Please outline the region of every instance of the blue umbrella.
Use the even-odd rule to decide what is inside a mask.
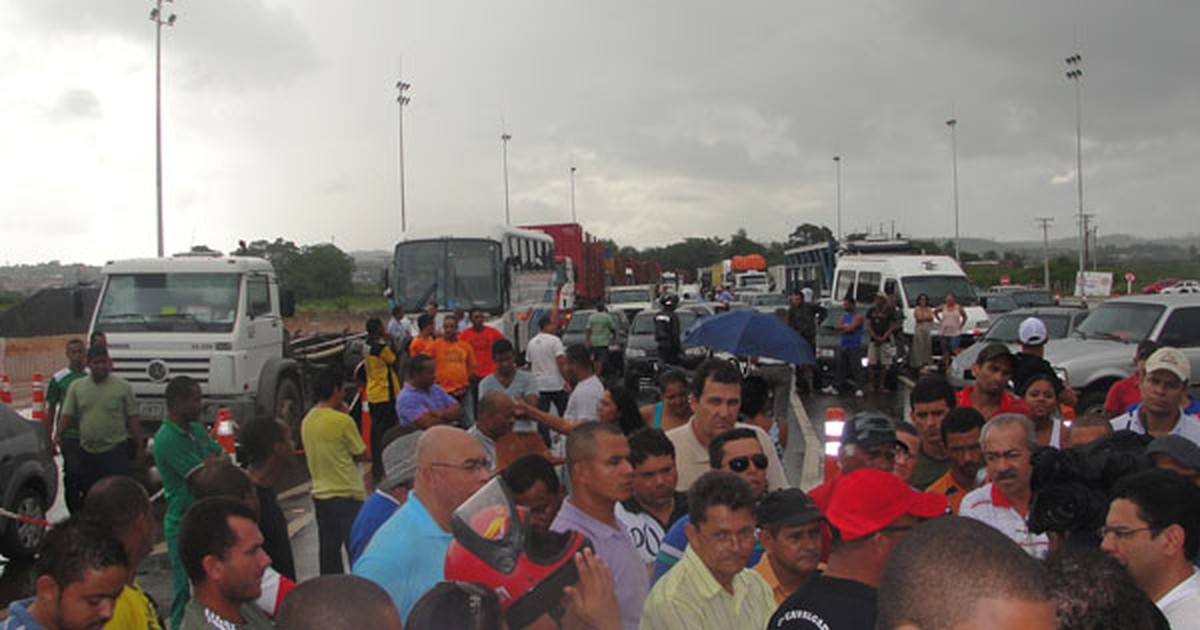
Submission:
[[[684,346],[704,346],[742,356],[768,357],[793,364],[808,365],[815,364],[814,351],[808,342],[776,316],[749,309],[731,311],[702,319],[691,328],[683,342]]]

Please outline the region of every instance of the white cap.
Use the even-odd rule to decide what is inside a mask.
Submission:
[[[1026,345],[1043,345],[1048,339],[1048,335],[1047,330],[1043,321],[1036,317],[1029,317],[1020,324],[1018,337],[1021,344]]]
[[[1177,376],[1181,381],[1188,382],[1190,378],[1190,362],[1183,352],[1173,347],[1163,347],[1154,352],[1146,361],[1145,370],[1146,374],[1161,370],[1169,371]]]

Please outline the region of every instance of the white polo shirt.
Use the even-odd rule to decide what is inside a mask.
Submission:
[[[1200,569],[1193,568],[1193,572],[1191,576],[1179,584],[1155,603],[1167,618],[1172,628],[1194,628],[1200,626]]]
[[[959,516],[972,518],[988,524],[1010,538],[1029,554],[1039,559],[1045,558],[1049,550],[1049,540],[1046,534],[1035,534],[1030,531],[1025,519],[1017,511],[994,483],[989,483],[965,495],[959,510]]]
[[[1188,439],[1194,443],[1200,446],[1200,419],[1195,415],[1187,414],[1181,409],[1179,419],[1170,434],[1179,435]],[[1128,430],[1141,434],[1147,434],[1147,430],[1141,422],[1138,413],[1142,408],[1138,407],[1133,410],[1112,419],[1110,423],[1114,431]]]

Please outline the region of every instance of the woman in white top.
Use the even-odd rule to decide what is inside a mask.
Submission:
[[[1038,445],[1063,448],[1063,418],[1059,405],[1059,397],[1061,393],[1061,386],[1053,374],[1039,373],[1030,377],[1020,385],[1018,391],[1029,409],[1029,417],[1035,426]]]
[[[962,306],[957,303],[955,295],[952,291],[946,294],[944,304],[934,309],[934,318],[941,340],[941,347],[943,366],[947,372],[951,360],[958,352],[962,330],[966,323],[967,316]]]

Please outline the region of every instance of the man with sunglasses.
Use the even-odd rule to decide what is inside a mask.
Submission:
[[[434,426],[424,430],[416,446],[416,473],[413,479],[413,489],[405,503],[381,525],[353,566],[353,573],[377,583],[391,596],[402,618],[407,618],[412,607],[425,592],[444,578],[444,562],[452,538],[451,524],[454,511],[490,479],[487,457],[478,441],[461,429],[445,426]]]
[[[747,427],[739,426],[724,432],[713,439],[709,447],[711,469],[731,472],[745,480],[753,490],[756,500],[764,495],[768,486],[768,471],[772,463],[766,455],[755,431]],[[685,515],[672,526],[664,538],[654,565],[652,583],[657,582],[683,557],[688,544],[686,528],[690,521],[690,517]],[[762,557],[762,546],[756,543],[753,547],[747,566],[752,568]]]
[[[826,517],[834,532],[833,549],[824,573],[811,578],[808,583],[786,599],[772,617],[767,627],[774,629],[795,629],[826,628],[830,630],[874,628],[876,619],[876,590],[893,549],[914,526],[923,520],[943,516],[948,504],[944,496],[915,491],[893,474],[875,469],[861,469],[844,475],[834,487]]]
[[[742,375],[730,362],[718,359],[708,359],[695,370],[691,403],[693,415],[687,424],[667,431],[667,436],[675,446],[678,475],[676,490],[684,493],[696,479],[710,468],[710,448],[713,441],[719,434],[736,427],[753,431],[769,461],[766,477],[770,490],[791,487],[767,432],[753,425],[737,422],[741,401]]]
[[[1113,496],[1101,534],[1101,547],[1126,566],[1137,584],[1165,615],[1173,628],[1196,628],[1200,620],[1200,572],[1192,562],[1200,548],[1200,489],[1173,471],[1155,469],[1131,475],[1118,481],[1113,490]]]
[[[967,494],[960,504],[959,515],[979,520],[997,529],[1019,544],[1026,552],[1040,559],[1045,557],[1049,550],[1049,540],[1046,534],[1033,534],[1027,523],[1032,496],[1031,480],[1033,471],[1032,454],[1038,447],[1034,425],[1026,416],[1018,414],[1000,414],[988,421],[982,429],[980,436],[984,462],[990,482]]]

